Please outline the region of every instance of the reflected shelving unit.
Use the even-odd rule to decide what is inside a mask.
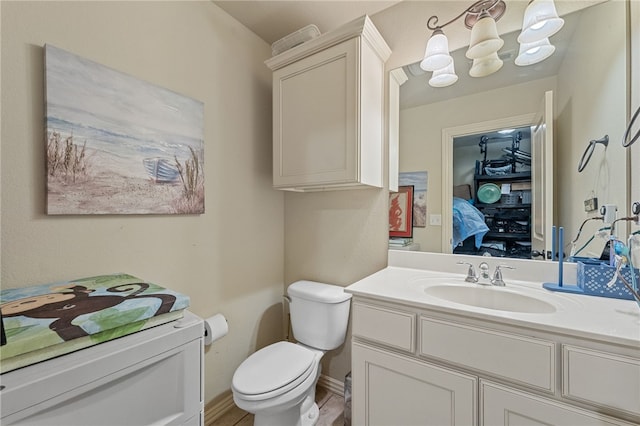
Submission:
[[[478,174],[474,175],[474,187],[475,195],[482,185],[488,183],[496,184],[501,188],[508,184],[511,192],[502,195],[499,201],[489,204],[477,202],[475,206],[484,215],[489,231],[485,236],[483,240],[484,247],[492,249],[492,254],[504,254],[510,257],[517,257],[530,258],[531,254],[531,171],[526,171],[493,176]]]

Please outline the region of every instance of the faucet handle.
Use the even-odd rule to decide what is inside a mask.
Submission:
[[[467,276],[464,281],[467,282],[475,283],[479,281],[472,263],[460,261],[456,263],[459,264],[463,265],[464,264],[469,265]]]
[[[514,267],[502,264],[503,265],[497,265],[495,270],[494,275],[491,281],[492,285],[497,286],[505,286],[505,283],[503,279],[502,272],[501,268],[510,269],[515,269]]]

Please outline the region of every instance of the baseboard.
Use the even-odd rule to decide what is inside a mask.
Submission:
[[[326,389],[331,392],[340,396],[344,397],[344,384],[343,382],[326,375],[321,374],[318,381],[317,385]]]
[[[221,398],[210,402],[205,406],[204,415],[204,426],[211,426],[215,421],[221,417],[235,406],[232,393],[229,390],[228,393]]]

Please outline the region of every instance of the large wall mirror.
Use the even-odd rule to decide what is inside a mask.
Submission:
[[[402,67],[409,80],[400,87],[399,140],[399,173],[403,173],[427,172],[425,222],[413,228],[413,248],[422,251],[452,253],[457,247],[451,241],[454,192],[462,185],[470,185],[470,199],[477,203],[480,183],[473,181],[478,161],[499,159],[519,150],[515,172],[538,174],[527,183],[509,182],[520,202],[525,205],[547,197],[550,208],[539,208],[538,215],[545,215],[543,219],[533,219],[529,225],[534,233],[536,222],[547,231],[547,242],[542,245],[543,250],[550,247],[549,234],[552,225],[565,228],[565,253],[571,253],[571,244],[584,220],[599,215],[598,210],[586,212],[585,201],[596,198],[599,205],[616,205],[620,215],[628,213],[628,154],[620,144],[628,117],[629,77],[628,2],[611,0],[564,15],[565,27],[550,40],[557,47],[554,55],[540,63],[525,67],[515,66],[514,60],[518,53],[517,32],[500,35],[506,43],[499,53],[505,64],[501,70],[487,77],[473,78],[467,75],[472,62],[464,57],[465,48],[452,53],[459,79],[453,86],[432,89],[427,83],[432,74],[423,72],[416,63]],[[583,256],[600,256],[607,239],[596,237],[587,242],[604,223],[593,219],[586,224],[573,248],[579,247]],[[537,153],[530,132],[546,105],[550,119],[546,124],[551,133],[552,143],[546,154]],[[607,135],[611,142],[607,147],[598,145],[584,170],[579,174],[578,164],[589,142]],[[510,255],[505,247],[494,245],[492,255]],[[488,140],[486,158],[479,143],[484,137]],[[537,156],[538,163],[527,162],[527,155]],[[619,227],[620,238],[626,238],[624,227]],[[517,147],[512,144],[518,132],[520,140]],[[489,166],[501,167],[507,165],[496,162]]]

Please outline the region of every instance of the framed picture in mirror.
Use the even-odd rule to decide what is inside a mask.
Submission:
[[[413,227],[426,228],[426,208],[428,171],[415,171],[413,172],[403,172],[399,173],[399,178],[398,182],[400,186],[406,186],[413,185],[414,189],[413,196]]]
[[[394,193],[390,193],[389,208],[389,237],[412,237],[413,231],[413,205],[414,185],[398,186],[398,192]]]

